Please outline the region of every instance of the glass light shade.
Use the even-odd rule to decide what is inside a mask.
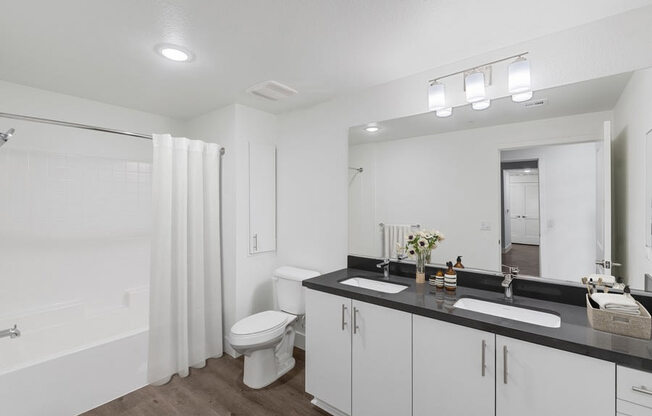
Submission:
[[[484,100],[485,98],[485,81],[483,72],[474,72],[465,77],[465,82],[466,98],[469,103],[472,103]]]
[[[511,94],[526,92],[531,90],[530,66],[529,61],[522,57],[518,57],[514,62],[509,65],[508,89]]]
[[[436,115],[439,117],[443,117],[442,118],[451,116],[452,114],[452,107],[448,107],[436,111]]]
[[[533,91],[528,91],[526,92],[514,94],[512,96],[512,101],[519,103],[522,102],[527,101],[531,99],[533,95]]]
[[[484,100],[472,103],[472,108],[475,110],[482,110],[486,109],[490,107],[490,99],[485,99],[487,100]]]
[[[437,82],[430,85],[428,91],[428,101],[429,111],[435,111],[440,110],[446,107],[445,90],[445,86],[442,84]]]

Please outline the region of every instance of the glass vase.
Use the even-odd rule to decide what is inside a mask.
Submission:
[[[416,283],[425,283],[425,269],[427,253],[425,252],[420,252],[416,254]]]

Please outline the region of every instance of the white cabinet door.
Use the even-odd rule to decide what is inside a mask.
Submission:
[[[319,400],[347,414],[351,413],[351,300],[346,298],[308,289],[306,293],[306,391]]]
[[[496,416],[536,416],[571,415],[612,416],[615,412],[615,364],[597,359],[542,346],[501,336],[496,336]]]
[[[277,250],[276,249],[276,146],[250,143],[249,150],[249,253],[253,254]]]
[[[396,416],[411,415],[412,395],[412,314],[353,300],[353,311],[352,360],[353,364],[352,377],[352,416]]]
[[[494,416],[495,410],[495,334],[414,315],[413,320],[413,416],[431,416],[435,415],[456,416]]]

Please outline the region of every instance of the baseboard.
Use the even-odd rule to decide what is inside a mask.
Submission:
[[[509,252],[512,248],[512,244],[511,243],[508,245],[502,250],[503,254],[505,254]]]
[[[334,416],[349,416],[349,415],[331,406],[327,403],[320,400],[316,398],[314,398],[311,402],[313,405],[321,409]]]

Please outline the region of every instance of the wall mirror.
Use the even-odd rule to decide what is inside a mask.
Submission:
[[[509,97],[493,100],[489,108],[481,111],[473,110],[470,105],[454,108],[452,116],[440,118],[432,112],[374,123],[351,127],[349,133],[349,252],[354,255],[397,258],[397,248],[411,231],[437,229],[447,237],[432,253],[430,262],[441,265],[460,256],[465,267],[498,272],[506,265],[519,267],[522,275],[577,282],[584,276],[596,273],[611,275],[635,288],[643,289],[645,274],[651,274],[648,246],[652,237],[652,168],[652,153],[648,131],[652,128],[652,106],[647,99],[652,92],[652,69],[637,71],[534,92],[530,101],[515,103]],[[647,175],[647,200],[643,203],[641,183]]]

